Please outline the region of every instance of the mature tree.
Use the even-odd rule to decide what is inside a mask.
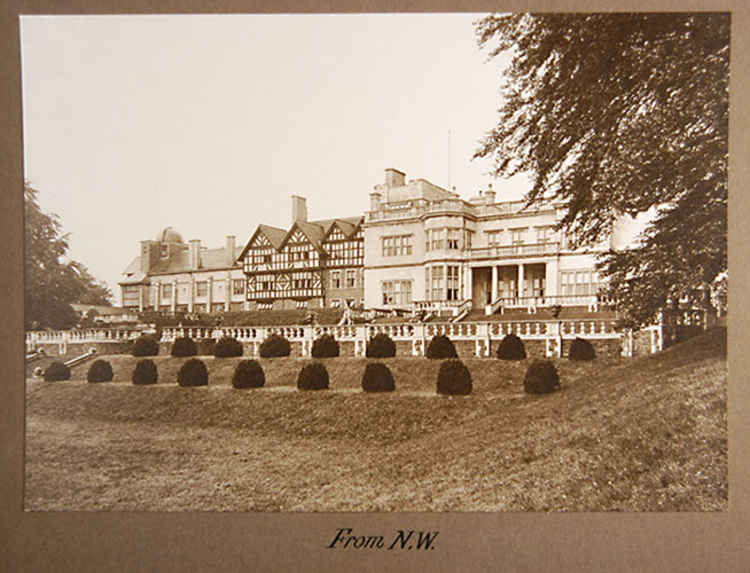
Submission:
[[[492,56],[509,51],[512,60],[506,71],[498,125],[485,138],[474,156],[494,158],[496,176],[532,173],[533,185],[526,198],[530,205],[546,197],[561,202],[567,211],[559,226],[569,229],[581,243],[597,242],[610,231],[613,221],[623,213],[633,216],[654,209],[656,213],[637,246],[624,252],[609,252],[600,262],[600,269],[631,320],[642,324],[650,321],[667,300],[683,296],[703,298],[707,288],[726,267],[728,128],[728,90],[730,19],[728,14],[564,14],[488,16],[477,23],[479,45],[490,47]]]
[[[25,324],[26,329],[47,327],[56,328],[68,328],[76,324],[78,318],[70,303],[78,301],[83,295],[92,292],[101,294],[100,287],[82,264],[75,261],[64,261],[68,248],[67,234],[63,234],[59,219],[56,215],[44,213],[38,203],[36,190],[26,183],[25,192]]]
[[[82,263],[74,262],[74,266],[77,272],[79,279],[82,283],[84,290],[76,302],[84,304],[107,306],[111,306],[111,301],[114,296],[106,284],[97,280]]]

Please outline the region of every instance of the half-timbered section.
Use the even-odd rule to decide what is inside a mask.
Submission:
[[[361,225],[362,217],[316,221],[306,221],[306,204],[304,198],[293,196],[292,226],[287,230],[260,224],[239,257],[247,280],[247,299],[250,309],[266,309],[321,308],[325,306],[339,306],[346,303],[360,304],[363,297],[362,270],[364,251]]]

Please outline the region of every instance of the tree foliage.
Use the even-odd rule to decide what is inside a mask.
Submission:
[[[706,288],[726,267],[729,48],[730,22],[729,14],[631,14],[524,14],[489,16],[476,23],[479,44],[490,48],[492,57],[508,52],[512,59],[504,74],[503,101],[497,126],[485,137],[474,156],[494,158],[496,176],[510,176],[523,172],[532,174],[533,185],[526,198],[528,205],[546,198],[561,202],[566,213],[559,225],[572,231],[580,243],[594,243],[606,237],[618,215],[654,214],[638,245],[631,250],[607,253],[599,268],[634,323],[647,323],[670,298],[703,296]]]
[[[25,280],[24,295],[25,325],[27,329],[48,327],[56,329],[72,327],[79,319],[70,304],[79,301],[91,304],[109,304],[110,293],[106,286],[99,284],[83,265],[76,261],[66,259],[68,248],[68,235],[63,233],[61,224],[57,215],[44,213],[40,208],[37,197],[38,191],[26,183],[25,188]]]

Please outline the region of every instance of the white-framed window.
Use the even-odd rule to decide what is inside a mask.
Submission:
[[[519,228],[517,229],[511,229],[511,244],[516,245],[523,244],[525,240],[526,228]]]
[[[412,280],[394,280],[392,281],[384,281],[381,283],[382,289],[382,300],[384,305],[409,305],[412,301]],[[355,299],[347,299],[353,303]]]
[[[296,308],[299,309],[307,309],[308,307],[308,301],[296,301]]]
[[[446,269],[447,276],[446,277],[446,300],[453,301],[459,300],[460,288],[460,266],[448,265]]]
[[[339,299],[331,299],[329,303],[330,307],[333,308],[339,308],[341,305],[341,300]]]
[[[382,238],[382,253],[383,257],[412,255],[412,235],[397,235],[395,236],[387,236]]]
[[[498,246],[501,244],[502,236],[502,230],[491,230],[486,232],[487,242],[487,246]]]
[[[599,291],[600,281],[598,273],[594,271],[586,270],[574,270],[570,271],[560,271],[561,294],[569,296],[579,296],[595,294]]]
[[[346,269],[346,288],[356,288],[356,276],[357,274],[356,269]]]
[[[162,288],[161,297],[164,300],[170,300],[172,297],[172,285],[170,284],[163,284],[161,288]]]
[[[208,292],[208,281],[199,281],[195,283],[196,285],[196,297],[203,297],[207,296]]]
[[[258,302],[256,306],[257,310],[271,310],[272,308],[272,303],[262,303]]]
[[[447,231],[447,248],[453,250],[457,250],[460,248],[461,228],[448,228]]]
[[[341,287],[341,271],[337,270],[333,271],[331,271],[331,289],[340,289]]]
[[[553,227],[537,227],[536,229],[537,239],[537,243],[544,244],[542,243],[547,243],[552,241],[553,233]]]
[[[444,280],[444,268],[441,266],[431,267],[431,300],[435,301],[444,300],[445,285]]]
[[[245,293],[245,279],[232,279],[232,291],[233,295],[241,295]]]

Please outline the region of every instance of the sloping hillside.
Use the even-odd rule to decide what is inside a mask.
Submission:
[[[264,363],[270,384],[263,390],[238,391],[221,382],[232,367],[214,365],[212,386],[185,390],[171,383],[142,388],[123,383],[88,384],[84,382],[27,382],[26,502],[29,509],[272,510],[500,511],[505,510],[723,510],[727,508],[726,331],[719,328],[652,357],[577,365],[561,359],[562,391],[535,398],[522,393],[523,364],[511,364],[492,359],[467,360],[474,379],[474,395],[450,398],[433,395],[437,362],[407,358],[390,359],[398,391],[389,395],[368,395],[357,391],[364,359],[329,359],[333,390],[305,394],[291,388],[302,361],[278,359]]]

